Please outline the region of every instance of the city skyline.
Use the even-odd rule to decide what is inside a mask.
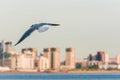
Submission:
[[[59,51],[60,51],[60,57],[61,57],[61,60],[65,60],[65,56],[67,55],[65,53],[67,51],[67,49],[71,48],[74,49],[75,57],[76,57],[76,59],[86,59],[88,55],[95,55],[96,53],[101,52],[108,54],[110,58],[116,58],[117,56],[120,55],[120,53],[118,53],[115,56],[112,56],[110,55],[111,54],[106,52],[105,50],[98,50],[98,51],[94,51],[94,53],[89,52],[86,56],[81,56],[81,57],[79,57],[76,55],[76,48],[75,48],[71,46],[71,47],[67,47],[63,49],[58,46],[44,47],[44,48],[43,47],[41,51],[37,48],[31,46],[31,47],[23,47],[23,48],[19,49],[19,51],[15,49],[15,47],[13,45],[11,41],[4,41],[3,39],[0,43],[0,48],[2,48],[2,45],[3,45],[3,52],[6,52],[6,53],[12,53],[13,54],[13,53],[18,53],[21,54],[24,53],[24,50],[27,50],[28,49],[28,50],[32,48],[36,50],[37,56],[40,56],[44,52],[44,49],[46,50],[46,49],[50,49],[50,48],[59,48]],[[0,49],[1,51],[2,49]],[[4,45],[3,44],[4,44]],[[6,47],[5,47],[6,46]]]
[[[21,51],[20,53],[15,50],[12,45],[12,42],[8,41],[1,41],[0,46],[0,62],[1,68],[0,70],[13,71],[33,71],[37,72],[38,71],[42,72],[51,71],[51,70],[67,72],[69,70],[75,69],[77,68],[81,69],[86,67],[86,69],[94,69],[95,67],[95,70],[98,69],[104,69],[106,70],[110,68],[111,69],[120,69],[120,54],[113,58],[113,57],[111,58],[109,54],[108,54],[104,51],[97,51],[96,53],[87,55],[86,58],[79,59],[81,58],[76,58],[75,53],[75,48],[71,47],[67,48],[65,48],[65,59],[62,59],[64,58],[60,56],[60,48],[58,47],[54,47],[44,48],[40,55],[37,55],[38,51],[37,49],[32,47],[26,48],[21,49]],[[96,69],[95,66],[95,64],[96,65]]]
[[[119,21],[120,19],[120,9],[119,11],[120,5],[120,1],[118,0],[112,1],[114,0],[65,0],[56,0],[29,0],[31,1],[25,0],[19,0],[21,1],[11,0],[13,1],[2,0],[0,3],[0,27],[1,25],[0,34],[0,40],[11,41],[12,41],[14,45],[24,31],[28,29],[32,24],[44,22],[53,22],[61,24],[61,26],[59,27],[51,27],[47,32],[40,34],[35,31],[29,38],[24,41],[19,45],[14,48],[18,50],[19,51],[23,48],[29,47],[33,47],[37,48],[41,52],[43,48],[50,47],[59,47],[63,50],[61,50],[62,55],[64,55],[64,49],[68,47],[72,47],[76,48],[76,56],[79,58],[85,57],[90,53],[96,53],[96,51],[102,50],[104,51],[113,57],[120,53],[120,45],[119,43],[120,39],[119,35],[120,25]]]

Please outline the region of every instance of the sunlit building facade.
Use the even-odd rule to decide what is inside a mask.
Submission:
[[[23,50],[22,48],[22,52],[21,50],[22,54],[30,55],[34,58],[38,57],[37,56],[37,49],[35,48],[24,48]]]
[[[48,59],[45,57],[41,56],[39,59],[38,64],[38,70],[41,72],[49,70]]]
[[[43,56],[47,58],[48,58],[48,59],[49,63],[48,61],[49,67],[49,69],[54,69],[55,70],[60,69],[60,49],[55,47],[51,48],[45,48],[43,51]]]
[[[73,48],[66,48],[66,56],[65,65],[70,67],[72,69],[76,68],[75,67],[75,49]]]

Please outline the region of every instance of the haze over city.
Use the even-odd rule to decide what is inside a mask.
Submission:
[[[120,31],[120,21],[120,9],[119,11],[120,5],[120,1],[118,0],[1,0],[0,3],[0,27],[1,25],[0,34],[0,40],[11,41],[15,44],[25,31],[33,24],[44,22],[52,22],[61,24],[61,26],[59,27],[52,27],[47,31],[43,33],[39,33],[36,31],[30,36],[21,43],[14,48],[20,51],[23,48],[30,47],[34,47],[38,49],[38,51],[42,51],[44,47],[45,48],[48,47],[52,47],[56,46],[61,48],[61,54],[64,55],[64,49],[67,47],[73,47],[77,50],[75,54],[77,58],[82,58],[86,57],[89,53],[95,53],[100,50],[104,50],[107,53],[113,57],[118,56],[116,55],[120,53],[120,35],[119,37]]]

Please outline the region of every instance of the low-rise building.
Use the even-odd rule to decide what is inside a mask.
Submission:
[[[77,59],[75,60],[76,68],[87,67],[87,59]]]

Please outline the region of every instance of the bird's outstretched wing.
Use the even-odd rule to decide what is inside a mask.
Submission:
[[[35,29],[31,27],[31,28],[26,31],[19,40],[15,45],[16,46],[18,44],[31,34]]]
[[[59,26],[61,24],[59,24],[47,23],[47,25],[54,26]]]
[[[48,30],[50,28],[48,27],[39,27],[38,30],[40,32],[44,32]]]
[[[45,25],[55,26],[59,26],[61,24],[57,24],[47,23],[41,23],[39,24],[35,24],[31,26],[31,28],[26,31],[15,45],[16,46],[18,44],[31,34],[34,30],[38,29],[39,32],[43,32],[49,29],[49,27],[41,27]]]

